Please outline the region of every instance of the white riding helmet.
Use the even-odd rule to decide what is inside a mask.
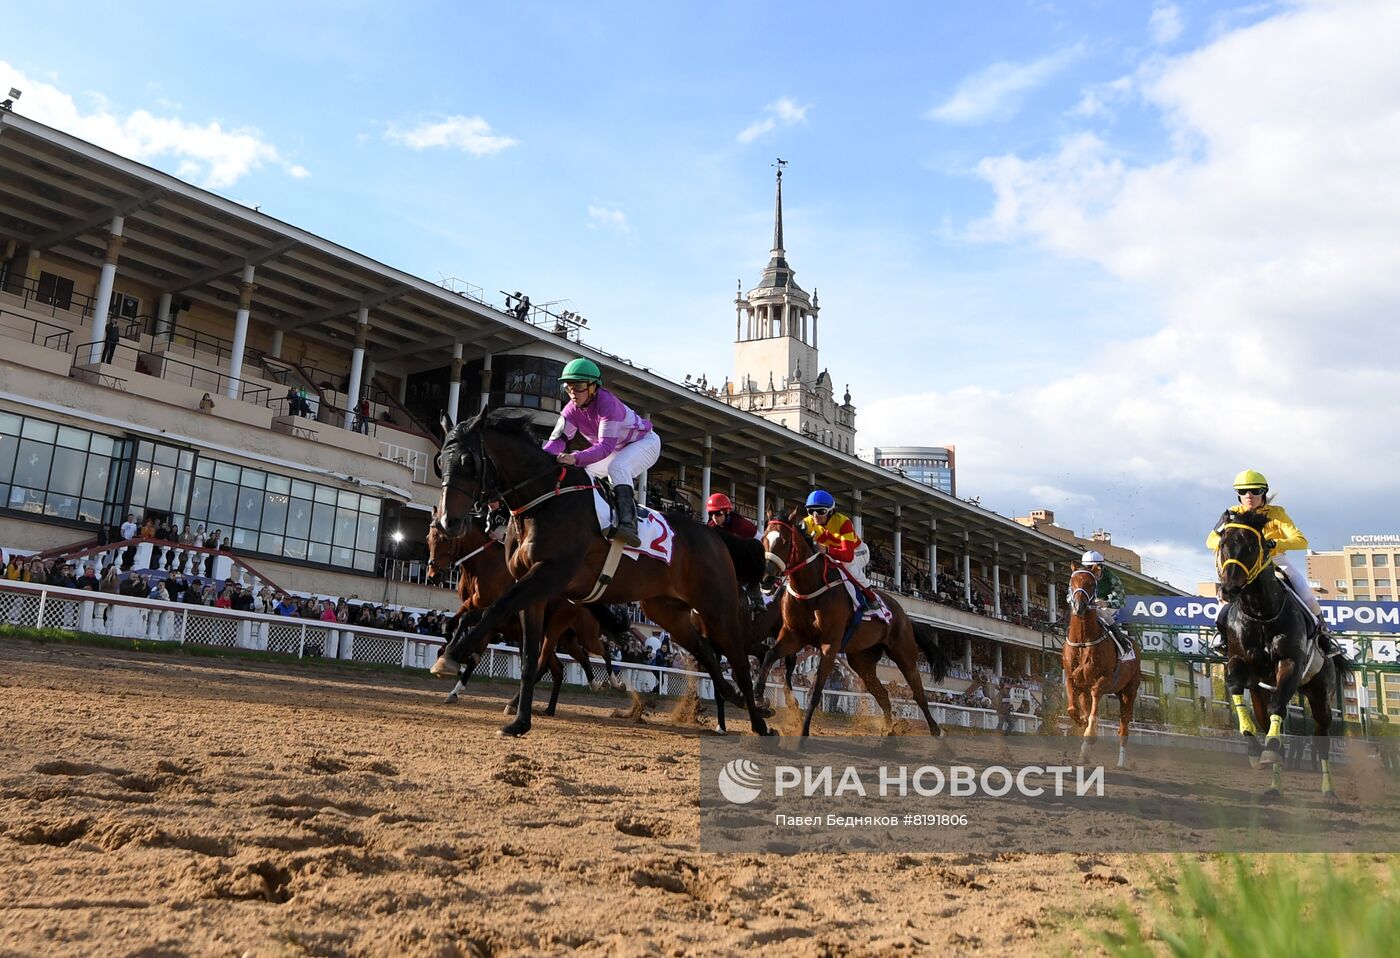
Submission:
[[[1091,565],[1102,565],[1105,561],[1103,555],[1096,551],[1086,551],[1081,557],[1081,564],[1086,566]]]

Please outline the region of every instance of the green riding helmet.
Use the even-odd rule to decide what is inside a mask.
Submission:
[[[602,384],[602,374],[598,365],[589,359],[580,357],[569,362],[564,368],[559,378],[559,382],[588,382],[596,384]]]

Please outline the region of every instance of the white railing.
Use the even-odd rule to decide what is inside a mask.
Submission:
[[[386,665],[425,670],[432,666],[445,642],[444,638],[322,621],[247,612],[5,580],[0,580],[0,624],[34,628],[51,628],[100,634],[121,638],[240,649]],[[626,662],[614,663],[629,690],[677,697],[693,690],[703,701],[713,698],[713,683],[706,673]],[[993,710],[941,704],[931,705],[936,722],[954,728],[996,730],[999,718]],[[474,675],[508,680],[520,678],[520,651],[512,646],[491,645]],[[873,698],[864,692],[823,691],[820,710],[839,715],[879,714]],[[914,702],[896,698],[892,704],[897,716],[921,723],[923,718]],[[581,665],[565,657],[565,683],[577,685],[587,684]],[[1037,717],[1019,713],[1012,716],[1015,732],[1033,732],[1039,725]],[[766,697],[776,705],[784,702],[782,685],[770,680]],[[799,707],[805,709],[811,690],[797,688],[793,693]],[[603,661],[593,659],[594,676],[602,675]]]
[[[379,441],[380,457],[408,466],[412,471],[414,481],[419,483],[426,484],[430,483],[429,474],[431,466],[431,455],[421,450],[401,446],[391,443]]]

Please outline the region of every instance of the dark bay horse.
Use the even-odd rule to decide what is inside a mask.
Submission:
[[[671,633],[673,639],[693,655],[711,676],[716,692],[717,719],[723,729],[723,697],[734,692],[721,671],[717,651],[726,657],[755,732],[768,735],[768,728],[755,699],[740,620],[738,586],[728,549],[713,530],[681,516],[669,516],[673,539],[670,563],[644,555],[622,558],[610,582],[599,581],[611,544],[600,532],[593,497],[593,480],[579,467],[561,466],[544,451],[530,427],[528,413],[484,410],[478,417],[450,428],[438,460],[443,481],[438,523],[449,536],[459,534],[466,513],[493,499],[502,501],[514,517],[506,549],[507,566],[515,581],[485,612],[480,621],[458,636],[434,666],[438,674],[455,672],[457,656],[515,615],[523,615],[522,659],[534,662],[542,642],[547,602],[558,597],[581,601],[604,586],[594,600],[608,603],[639,601],[646,615]],[[534,670],[523,669],[517,718],[500,731],[517,737],[530,731]],[[698,631],[689,618],[693,609],[703,628]]]
[[[1240,732],[1246,737],[1252,766],[1272,765],[1272,785],[1267,794],[1280,793],[1283,758],[1281,736],[1288,706],[1300,690],[1306,697],[1315,723],[1324,799],[1334,804],[1337,800],[1330,774],[1329,734],[1338,679],[1336,664],[1319,647],[1300,601],[1294,599],[1276,575],[1263,532],[1267,517],[1262,511],[1225,512],[1216,527],[1219,538],[1216,560],[1221,597],[1228,604],[1218,621],[1227,640],[1226,682],[1238,719]],[[1261,748],[1256,720],[1262,725],[1268,716],[1267,737]],[[1246,708],[1242,696],[1249,687],[1255,716]]]
[[[1117,695],[1120,704],[1118,768],[1126,767],[1129,727],[1133,717],[1135,699],[1141,683],[1141,663],[1138,657],[1123,662],[1117,644],[1099,618],[1093,603],[1098,581],[1088,569],[1074,568],[1070,580],[1070,620],[1062,657],[1068,715],[1075,724],[1083,728],[1080,761],[1087,761],[1097,737],[1099,705],[1104,696]]]
[[[876,665],[886,653],[902,673],[934,736],[942,734],[932,714],[916,659],[922,650],[937,681],[945,679],[949,662],[929,627],[912,622],[896,600],[883,591],[878,593],[891,612],[891,623],[869,620],[852,625],[855,609],[843,582],[843,573],[818,548],[802,524],[801,512],[795,509],[784,519],[769,520],[762,539],[771,569],[787,580],[781,596],[782,627],[776,642],[768,652],[759,673],[762,682],[777,659],[797,652],[810,644],[822,652],[805,712],[802,735],[809,736],[811,721],[838,653],[842,652],[884,714],[886,734],[893,734],[894,720],[888,693],[877,676]]]
[[[514,582],[506,567],[503,544],[473,522],[459,537],[449,537],[435,523],[428,528],[429,578],[454,570],[458,573],[457,590],[461,604],[449,623],[448,636],[453,638],[465,624],[474,620]],[[615,688],[622,687],[601,638],[601,628],[591,609],[564,602],[554,602],[547,611],[544,637],[537,666],[537,680],[547,669],[553,681],[546,714],[554,716],[563,676],[563,666],[556,653],[557,648],[579,663],[590,686],[597,688],[590,656],[602,657],[609,678]],[[447,703],[455,702],[486,652],[489,636],[483,634],[478,645],[469,651],[458,672],[457,683],[447,697]],[[507,642],[518,643],[521,637],[518,620],[507,623],[502,635]],[[506,708],[506,714],[515,714],[514,700]]]

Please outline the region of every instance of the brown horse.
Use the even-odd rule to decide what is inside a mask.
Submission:
[[[1136,697],[1141,681],[1140,657],[1121,662],[1118,646],[1100,620],[1093,603],[1098,582],[1090,570],[1075,568],[1070,579],[1070,620],[1067,637],[1062,650],[1062,663],[1065,679],[1067,710],[1072,722],[1084,729],[1080,760],[1086,762],[1097,738],[1099,703],[1105,695],[1117,695],[1120,703],[1118,768],[1127,765],[1127,741]]]
[[[800,511],[792,510],[785,520],[773,519],[767,523],[763,540],[770,566],[787,579],[781,598],[782,626],[777,641],[768,652],[759,673],[761,682],[778,658],[793,654],[809,645],[819,648],[822,653],[805,712],[802,735],[809,736],[812,718],[838,653],[845,652],[847,662],[883,711],[886,734],[894,734],[894,718],[887,691],[877,676],[876,665],[887,654],[901,671],[935,738],[942,734],[932,714],[916,660],[922,650],[938,682],[946,677],[948,662],[930,628],[911,621],[897,601],[884,592],[878,593],[892,614],[890,623],[874,620],[854,622],[855,608],[844,584],[845,573],[816,546],[803,525]]]
[[[503,544],[477,525],[469,523],[462,535],[452,538],[435,525],[430,525],[427,539],[429,556],[428,577],[434,580],[446,570],[456,571],[460,607],[449,622],[448,635],[453,636],[464,621],[469,621],[488,607],[513,582],[506,568]],[[602,683],[595,680],[590,655],[603,658],[609,679],[615,688],[622,687],[602,641],[598,620],[589,609],[564,602],[552,603],[547,614],[544,640],[537,665],[537,678],[548,670],[553,681],[546,715],[555,715],[564,670],[555,650],[562,651],[580,665],[590,686],[600,688]],[[486,652],[489,636],[483,634],[476,647],[472,648],[458,672],[457,683],[447,697],[448,704],[455,702]],[[518,644],[520,636],[519,622],[510,622],[501,634],[507,642]],[[515,704],[513,700],[506,708],[506,714],[515,714]]]
[[[493,500],[501,500],[513,517],[506,545],[506,562],[515,582],[487,608],[480,621],[454,639],[434,667],[435,674],[451,674],[457,667],[456,657],[518,614],[523,615],[523,657],[533,662],[542,641],[548,601],[552,599],[589,600],[613,603],[639,601],[646,615],[671,633],[674,640],[692,654],[711,676],[716,692],[717,721],[723,729],[723,699],[734,690],[721,671],[717,651],[727,657],[755,733],[768,735],[768,727],[755,699],[740,621],[738,585],[729,551],[714,531],[684,517],[670,516],[670,563],[644,554],[622,558],[610,579],[602,575],[612,544],[598,531],[593,481],[582,468],[560,465],[544,451],[530,427],[528,413],[485,410],[473,420],[450,427],[437,463],[444,482],[437,523],[449,535],[459,534],[467,511]],[[518,714],[500,733],[517,737],[530,731],[534,670],[523,669]],[[689,621],[692,609],[700,616],[703,634]]]

